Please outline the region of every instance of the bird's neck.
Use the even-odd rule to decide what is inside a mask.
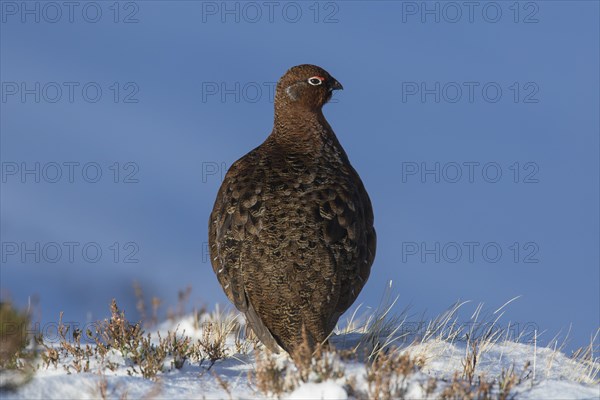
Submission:
[[[315,110],[293,109],[277,110],[275,112],[274,124],[272,136],[276,139],[293,142],[303,142],[301,143],[311,142],[320,143],[329,136],[334,135],[333,131],[324,116],[321,109]]]
[[[321,110],[310,112],[286,112],[284,117],[276,112],[273,130],[271,134],[266,141],[267,147],[278,153],[287,154],[300,154],[315,158],[320,157],[323,153],[327,153],[342,163],[349,163],[347,156],[331,127],[325,118]]]

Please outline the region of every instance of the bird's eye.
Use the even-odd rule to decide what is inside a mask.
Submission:
[[[316,86],[321,85],[324,79],[320,77],[315,76],[308,79],[308,83],[311,85]]]

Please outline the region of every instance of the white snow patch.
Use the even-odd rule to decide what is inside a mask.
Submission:
[[[303,383],[290,394],[286,399],[293,400],[345,400],[349,398],[344,388],[335,382],[331,381],[326,381],[319,383]]]
[[[107,386],[107,398],[175,398],[180,399],[269,398],[259,391],[249,374],[255,372],[256,363],[253,351],[246,354],[236,354],[233,336],[228,342],[228,357],[209,366],[208,361],[202,364],[186,361],[181,369],[175,369],[166,361],[164,371],[158,374],[155,381],[143,378],[138,374],[131,375],[131,362],[122,357],[119,351],[110,351],[106,358],[116,366],[114,371],[104,368],[94,360],[90,362],[90,372],[78,373],[68,373],[65,367],[72,363],[72,358],[61,359],[57,367],[40,366],[35,372],[31,380],[13,392],[0,392],[1,399],[94,399],[100,397],[99,388],[104,381]],[[488,345],[478,359],[475,376],[497,381],[503,372],[511,368],[519,375],[529,363],[529,375],[512,391],[518,399],[558,398],[565,399],[600,399],[600,388],[597,374],[590,376],[589,370],[597,371],[597,359],[592,366],[576,361],[553,349],[506,341]],[[404,398],[423,398],[427,396],[425,389],[429,380],[435,377],[438,389],[431,397],[438,396],[456,371],[462,371],[467,345],[457,342],[453,343],[433,339],[428,342],[410,345],[405,350],[415,358],[422,357],[425,361],[424,368],[406,377]],[[292,392],[285,393],[280,397],[290,399],[349,399],[346,389],[350,387],[364,396],[368,395],[369,386],[366,377],[366,364],[358,360],[346,361],[336,359],[345,375],[341,378],[319,382],[300,383]],[[169,331],[190,336],[193,340],[202,337],[202,328],[189,316],[179,321],[161,324],[152,335],[154,339],[157,330],[164,339]],[[283,367],[292,361],[283,354],[277,357],[277,365]],[[8,371],[0,372],[0,385],[12,379]],[[534,356],[536,371],[532,371]]]

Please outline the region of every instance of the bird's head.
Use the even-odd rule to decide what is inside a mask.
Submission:
[[[304,64],[290,68],[280,79],[276,87],[275,108],[287,108],[304,109],[310,111],[316,111],[321,109],[321,107],[331,99],[333,90],[343,89],[343,86],[325,70],[317,66],[308,64]]]

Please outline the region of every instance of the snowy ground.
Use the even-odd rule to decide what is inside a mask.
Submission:
[[[391,397],[420,398],[439,398],[453,385],[471,388],[477,387],[481,381],[491,382],[491,398],[501,398],[501,385],[505,384],[510,370],[519,379],[511,389],[508,398],[527,399],[600,399],[597,355],[593,354],[588,360],[570,358],[556,349],[502,339],[498,336],[489,341],[480,341],[476,351],[477,356],[472,385],[467,384],[463,376],[471,347],[461,340],[462,334],[451,334],[443,333],[401,344],[399,350],[423,361],[419,369],[401,376],[380,372],[382,378],[390,378],[396,394]],[[52,364],[46,367],[40,358],[33,361],[34,371],[28,381],[13,391],[0,392],[2,399],[40,399],[157,398],[188,399],[260,398],[277,397],[258,389],[256,351],[249,345],[241,348],[231,333],[226,340],[226,357],[213,363],[186,360],[180,369],[174,368],[172,356],[166,357],[162,370],[152,379],[144,378],[128,358],[111,349],[102,362],[92,356],[88,372],[77,373],[72,369],[73,357],[61,357],[56,367]],[[373,398],[375,393],[367,373],[368,367],[364,360],[345,358],[337,354],[327,353],[333,370],[341,371],[340,377],[321,381],[319,374],[312,373],[306,383],[299,379],[295,368],[286,355],[267,355],[288,374],[287,381],[296,381],[281,394],[280,398],[299,399],[324,399]],[[182,333],[193,341],[202,340],[204,324],[198,325],[191,315],[175,321],[166,322],[151,331],[153,343],[157,343],[158,334],[164,338],[168,331]],[[369,332],[358,329],[350,333],[336,335],[331,341],[336,349],[351,349],[368,338]],[[1,385],[19,378],[4,371],[0,375]],[[470,396],[478,398],[477,391],[472,389]],[[454,390],[454,397],[464,397]],[[109,361],[114,370],[105,367]],[[379,393],[384,398],[390,393]]]

